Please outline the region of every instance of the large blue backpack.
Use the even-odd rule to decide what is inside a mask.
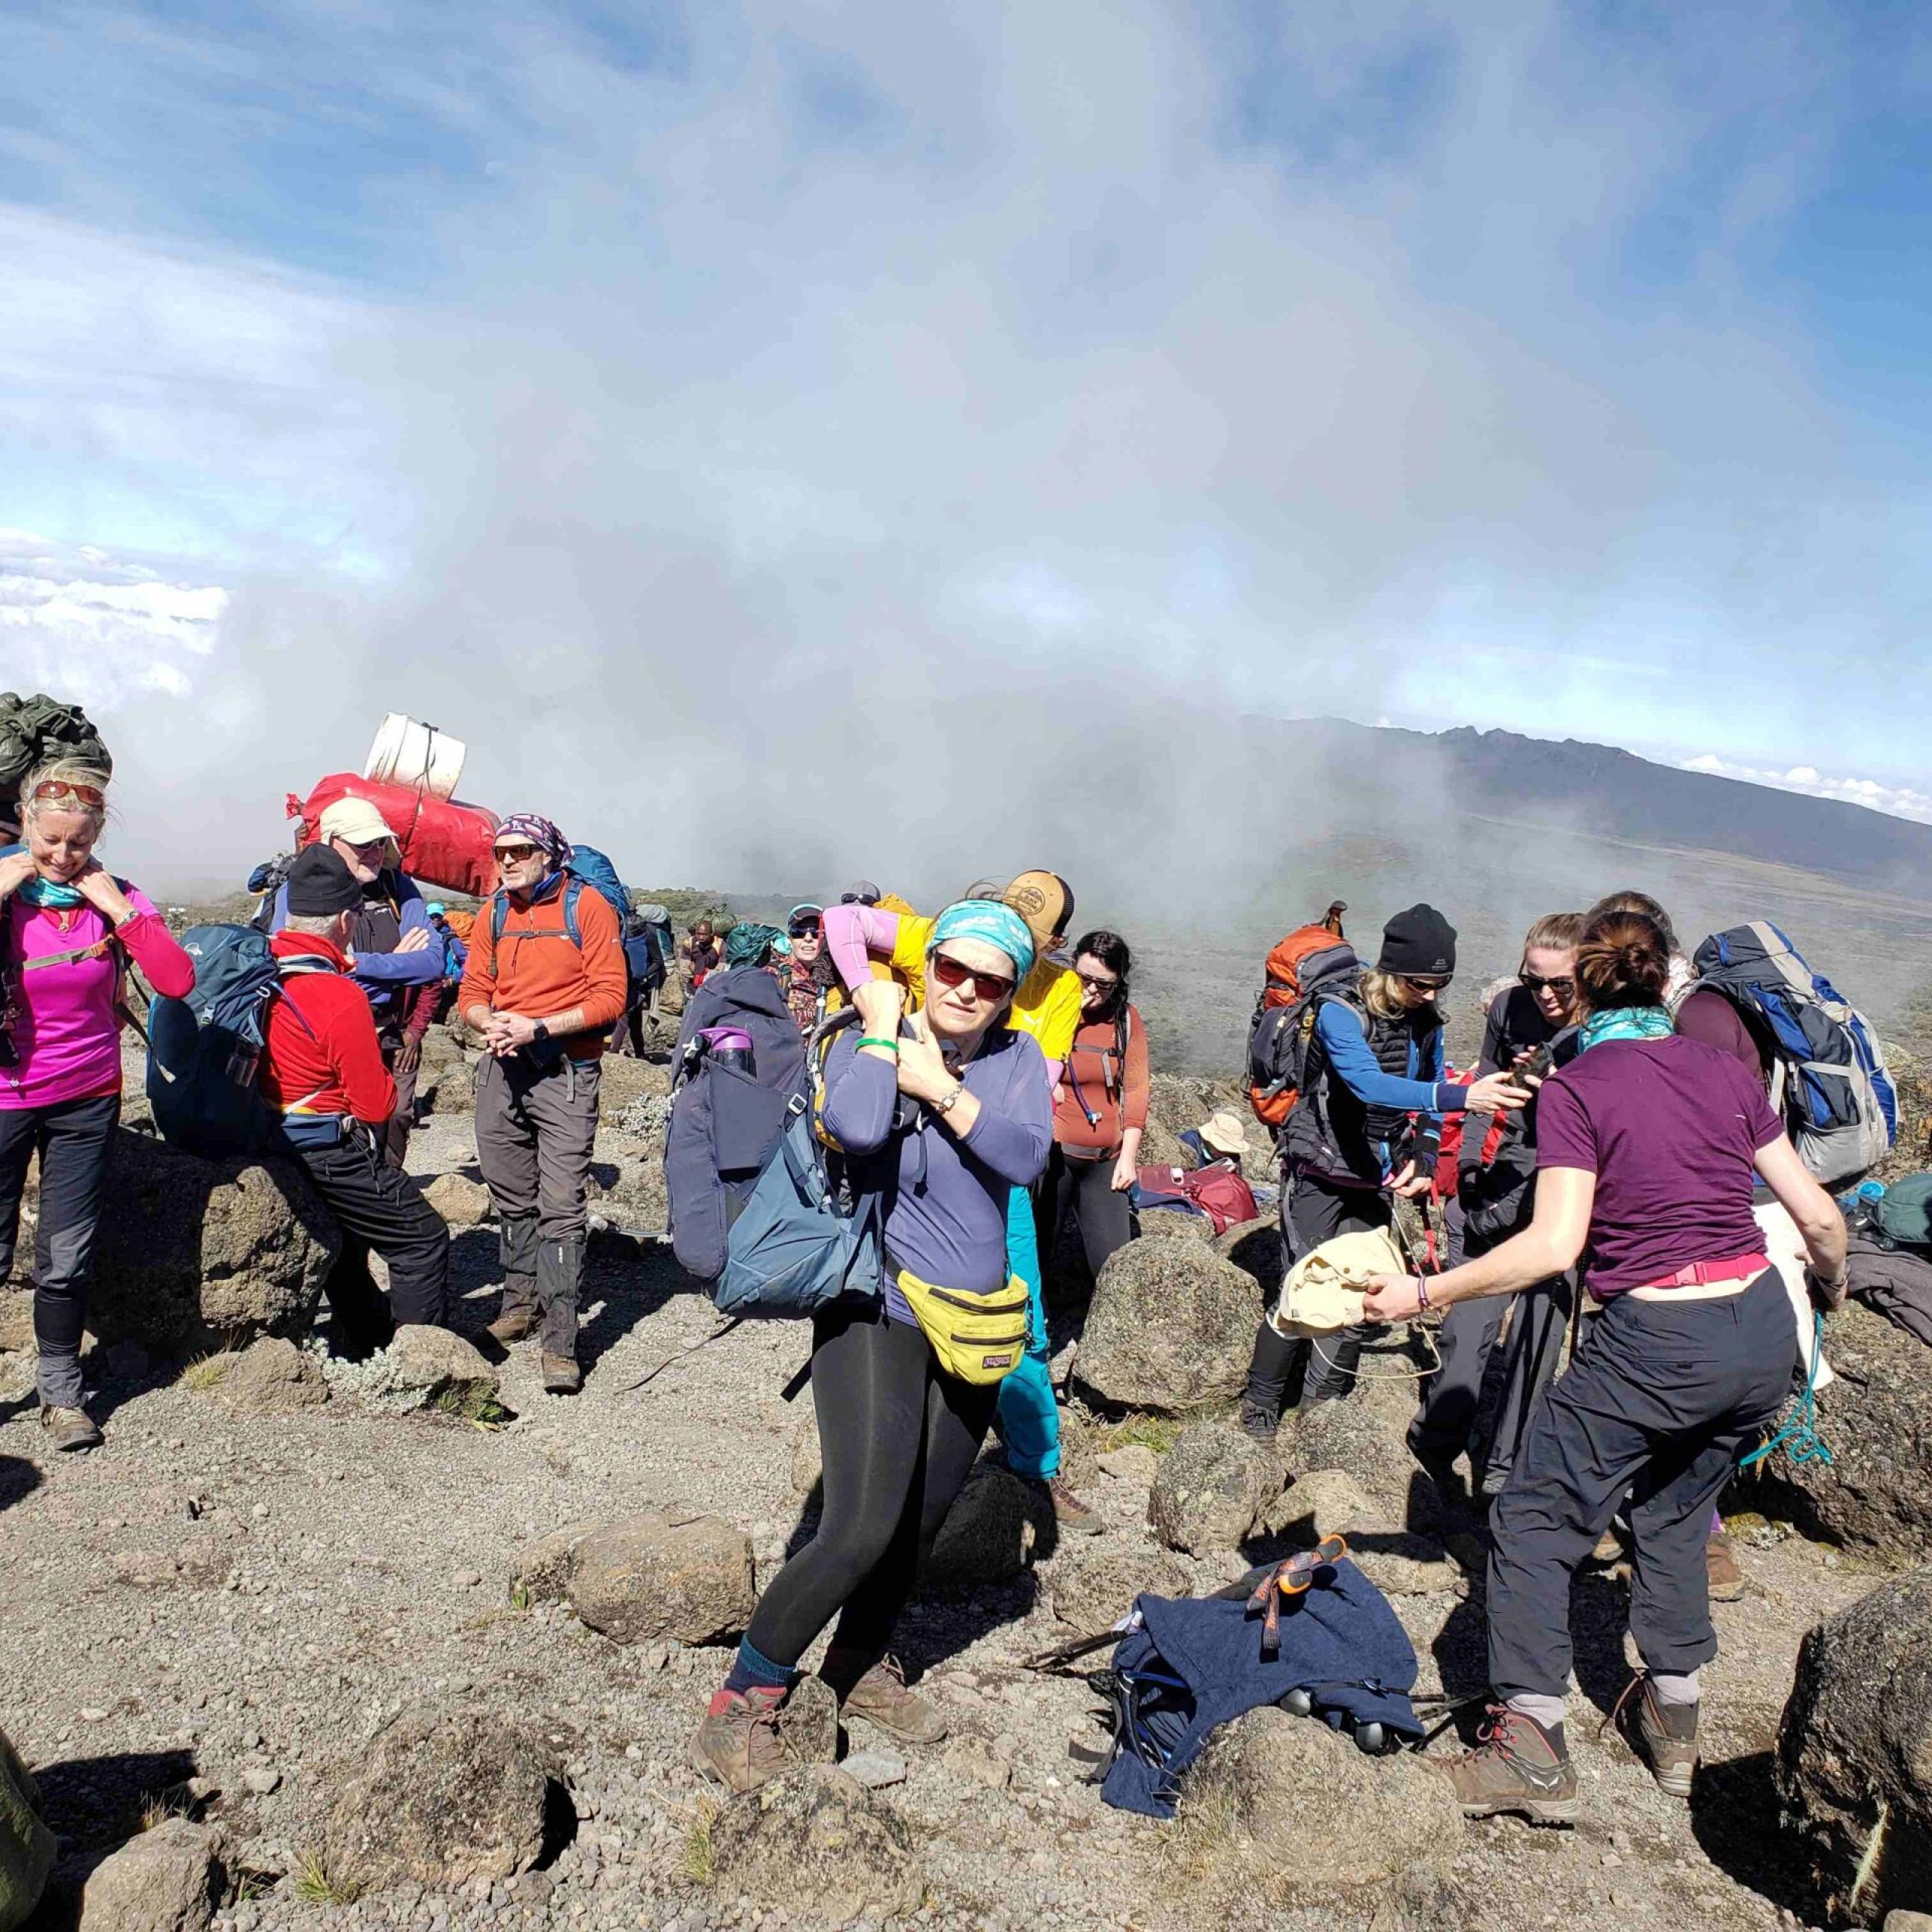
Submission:
[[[843,1296],[875,1296],[879,1291],[881,1247],[879,1200],[851,1190],[816,1132],[813,1106],[822,1048],[831,1033],[857,1018],[849,1009],[832,1017],[807,1045],[771,974],[745,967],[709,977],[684,1017],[665,1163],[672,1243],[681,1266],[709,1284],[719,1312],[739,1318],[805,1316]],[[752,1036],[751,1072],[713,1057],[706,1048],[709,1029],[728,1026]]]
[[[192,928],[180,941],[195,965],[195,986],[184,998],[156,998],[149,1019],[149,1062],[145,1085],[156,1126],[168,1143],[202,1155],[217,1158],[287,1150],[278,1118],[263,1101],[255,1083],[269,1003],[281,992],[285,977],[334,969],[318,956],[302,955],[278,961],[271,951],[269,937],[251,926],[219,924]]]
[[[617,920],[620,936],[627,934],[631,913],[629,895],[608,857],[595,848],[577,844],[566,869],[562,908],[563,932],[580,952],[583,946],[577,911],[583,889],[595,891],[611,907]],[[489,909],[492,952],[502,939],[509,910],[509,894],[500,888],[491,897]],[[634,978],[630,989],[633,995],[636,989]],[[626,948],[627,969],[632,964]]]
[[[1770,1099],[1804,1164],[1823,1185],[1838,1186],[1867,1172],[1893,1145],[1897,1131],[1897,1097],[1876,1033],[1863,1015],[1843,1000],[1828,980],[1814,972],[1780,928],[1761,920],[1710,936],[1697,948],[1692,990],[1719,990],[1739,1008],[1755,1038],[1771,1047]]]

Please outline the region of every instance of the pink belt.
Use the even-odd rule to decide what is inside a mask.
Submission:
[[[1690,1264],[1672,1274],[1635,1285],[1644,1288],[1685,1287],[1741,1279],[1763,1272],[1771,1266],[1767,1256],[1760,1253]]]

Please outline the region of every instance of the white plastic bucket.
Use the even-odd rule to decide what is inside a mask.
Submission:
[[[447,801],[454,795],[467,751],[463,742],[430,725],[416,721],[404,714],[388,714],[374,737],[362,774],[369,780],[416,789],[436,799]]]

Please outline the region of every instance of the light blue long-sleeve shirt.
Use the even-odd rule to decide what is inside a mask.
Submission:
[[[444,937],[428,916],[426,902],[414,881],[398,874],[396,901],[401,936],[420,929],[428,931],[430,943],[417,952],[383,953],[357,952],[352,977],[369,998],[372,1011],[381,1016],[395,1011],[405,1003],[403,995],[408,989],[437,981],[445,975],[446,958]],[[278,889],[270,932],[282,931],[288,921],[288,888],[285,882]]]
[[[1334,1074],[1366,1106],[1428,1115],[1462,1110],[1466,1104],[1467,1089],[1442,1081],[1442,1034],[1439,1028],[1408,1044],[1408,1078],[1389,1074],[1380,1066],[1369,1046],[1359,1016],[1343,1002],[1331,999],[1321,1002],[1315,1026]]]

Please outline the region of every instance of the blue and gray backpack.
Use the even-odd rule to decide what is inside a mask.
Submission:
[[[289,977],[336,970],[315,955],[276,958],[268,936],[251,926],[220,924],[189,928],[180,943],[195,964],[195,986],[184,998],[156,997],[149,1019],[149,1062],[145,1086],[156,1125],[165,1141],[194,1153],[211,1158],[288,1151],[278,1117],[267,1107],[255,1084],[269,1008]],[[291,1000],[291,1009],[301,1021],[300,1007]]]
[[[1892,1146],[1897,1131],[1897,1097],[1878,1035],[1866,1018],[1841,997],[1827,980],[1814,973],[1780,929],[1761,920],[1708,937],[1696,949],[1692,989],[1720,991],[1738,1008],[1754,1038],[1771,1051],[1770,1099],[1805,1166],[1824,1186],[1839,1186],[1868,1172]]]

